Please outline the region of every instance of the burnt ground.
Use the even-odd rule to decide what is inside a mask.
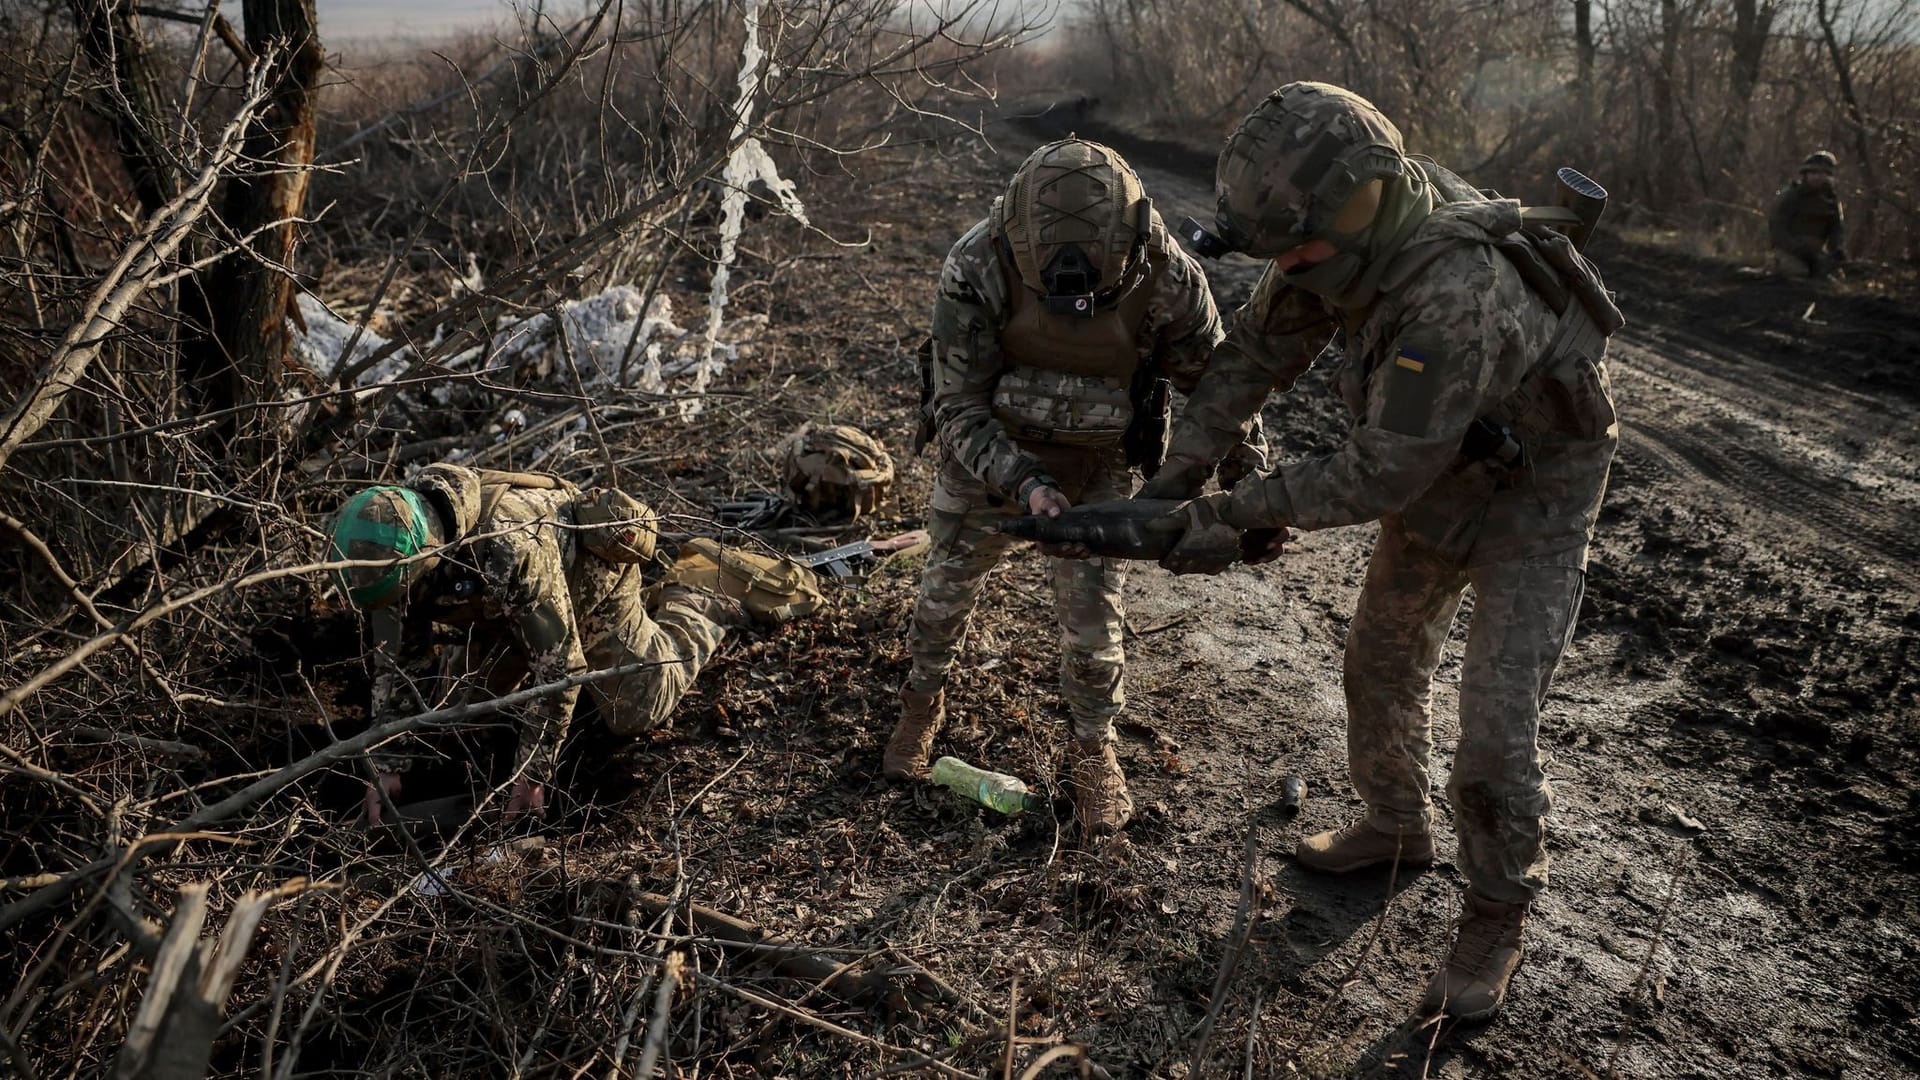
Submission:
[[[1253,924],[1200,1069],[1217,1076],[1905,1076],[1920,1070],[1920,845],[1914,640],[1920,628],[1920,485],[1915,472],[1920,332],[1911,282],[1872,279],[1816,289],[1612,240],[1597,252],[1632,321],[1612,355],[1624,437],[1596,543],[1579,636],[1555,683],[1543,730],[1555,787],[1553,887],[1539,905],[1509,1010],[1486,1027],[1439,1031],[1409,1021],[1458,902],[1446,799],[1436,790],[1442,859],[1430,872],[1333,880],[1302,874],[1288,855],[1299,834],[1344,823],[1358,808],[1345,779],[1339,657],[1373,532],[1365,527],[1304,536],[1280,563],[1197,580],[1143,566],[1129,581],[1130,699],[1121,750],[1140,808],[1124,858],[1076,852],[1063,814],[1008,819],[879,777],[879,749],[893,720],[917,565],[890,562],[819,617],[730,644],[666,730],[631,748],[588,747],[567,797],[594,805],[546,827],[568,881],[631,880],[733,912],[843,957],[936,971],[969,1003],[886,1020],[702,953],[709,972],[803,1001],[832,1020],[975,1074],[1001,1075],[1004,1036],[988,1018],[1017,1017],[1016,1069],[1056,1042],[1074,1042],[1112,1076],[1185,1076],[1247,877]],[[676,512],[774,482],[769,447],[808,416],[862,424],[894,449],[902,478],[873,533],[918,525],[933,466],[908,454],[917,389],[912,356],[941,257],[1048,124],[993,127],[993,141],[929,142],[856,163],[857,173],[798,177],[825,231],[864,247],[828,248],[773,222],[736,278],[740,308],[768,316],[769,331],[723,381],[728,403],[699,422],[626,429],[635,491]],[[437,1075],[496,1075],[563,1016],[561,991],[497,973],[493,947],[447,931],[457,901],[403,893],[414,870],[399,858],[357,873],[341,903],[358,916],[398,889],[372,967],[347,965],[330,987],[301,1064]],[[1027,553],[994,576],[950,689],[953,718],[937,749],[1016,773],[1051,792],[1063,717],[1053,694],[1057,657],[1042,561]],[[706,992],[676,1005],[668,1056],[699,1075],[866,1076],[904,1059]],[[1209,155],[1081,126],[1131,152],[1169,218],[1209,205]],[[1290,457],[1331,450],[1346,430],[1324,369],[1267,409],[1277,446]],[[505,869],[454,875],[501,904],[580,915],[582,900]],[[1455,738],[1459,643],[1469,604],[1438,677],[1436,789],[1443,788]],[[1288,772],[1308,782],[1306,810],[1290,820],[1273,807]],[[1253,266],[1216,267],[1223,308],[1245,298]],[[425,985],[487,1002],[429,1013]],[[435,1023],[468,1055],[431,1063]],[[689,300],[705,285],[698,263],[679,282]],[[541,1063],[556,1073],[593,1064],[578,1055]]]

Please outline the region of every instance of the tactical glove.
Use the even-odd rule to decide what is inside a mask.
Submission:
[[[1181,536],[1174,546],[1160,561],[1161,566],[1176,574],[1197,573],[1218,574],[1242,559],[1242,531],[1220,520],[1218,506],[1226,500],[1223,494],[1189,500],[1173,510],[1163,519],[1169,526],[1181,528]]]
[[[1216,473],[1221,491],[1230,491],[1243,479],[1256,473],[1264,473],[1269,463],[1269,448],[1262,417],[1257,413],[1250,419],[1244,439],[1233,448],[1219,465]]]

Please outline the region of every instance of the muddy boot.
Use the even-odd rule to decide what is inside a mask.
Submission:
[[[1133,804],[1112,743],[1106,740],[1074,739],[1068,744],[1067,753],[1070,780],[1076,812],[1085,835],[1091,839],[1117,834],[1132,818]]]
[[[1457,1021],[1478,1021],[1492,1016],[1503,1004],[1509,982],[1523,955],[1522,934],[1528,907],[1525,902],[1505,904],[1483,899],[1470,890],[1465,893],[1464,907],[1450,955],[1427,989],[1422,1007],[1426,1016],[1444,1014]]]
[[[883,756],[883,774],[890,779],[905,780],[926,775],[927,762],[935,737],[944,721],[944,689],[927,694],[903,687],[900,692],[901,710],[900,717],[888,740]]]
[[[658,606],[676,605],[696,612],[717,625],[730,629],[737,629],[747,626],[750,621],[749,613],[739,601],[716,592],[677,583],[665,585],[659,595]]]
[[[1324,832],[1300,839],[1295,852],[1298,863],[1310,869],[1327,873],[1346,873],[1369,867],[1392,864],[1397,860],[1402,867],[1422,867],[1432,863],[1434,854],[1431,832],[1393,834],[1381,831],[1363,819],[1337,831]]]

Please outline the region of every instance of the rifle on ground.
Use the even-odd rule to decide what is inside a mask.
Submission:
[[[824,568],[836,577],[849,577],[854,575],[854,561],[925,550],[931,543],[930,535],[924,530],[913,530],[890,538],[858,541],[815,553],[793,557],[796,561],[812,569]]]

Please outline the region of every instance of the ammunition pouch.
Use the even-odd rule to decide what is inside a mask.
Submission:
[[[1171,382],[1160,375],[1156,365],[1143,364],[1135,372],[1129,390],[1134,416],[1121,438],[1126,464],[1139,470],[1144,478],[1151,479],[1159,472],[1165,461],[1171,425]]]
[[[685,544],[665,581],[706,589],[738,600],[756,620],[784,622],[815,612],[825,600],[815,573],[791,559],[728,547],[708,538],[696,538]]]
[[[1134,421],[1129,372],[1102,376],[1016,364],[998,378],[992,400],[992,414],[1016,442],[1067,448],[1110,448],[1120,444]]]

